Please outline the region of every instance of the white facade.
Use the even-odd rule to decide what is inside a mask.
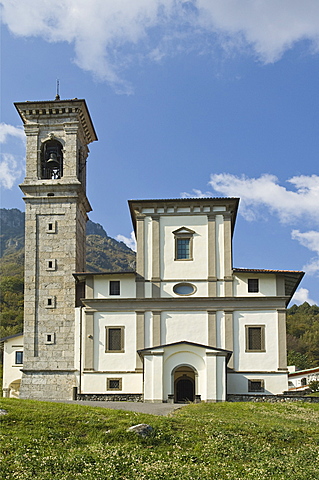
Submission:
[[[195,401],[224,401],[227,394],[280,394],[288,389],[288,372],[286,362],[285,308],[302,277],[302,272],[237,269],[232,268],[232,235],[237,211],[238,199],[191,199],[130,201],[130,207],[137,240],[137,272],[95,274],[85,273],[76,275],[78,282],[85,282],[86,292],[81,315],[82,346],[80,394],[122,398],[132,395],[139,395],[146,401],[153,402],[190,400]],[[108,349],[108,329],[116,330],[123,344],[114,351]],[[118,282],[118,293],[111,293],[111,285]]]

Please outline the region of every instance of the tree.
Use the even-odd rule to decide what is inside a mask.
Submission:
[[[308,383],[310,384],[308,384],[309,388],[313,391],[311,392],[319,392],[319,382],[318,380],[314,380]]]

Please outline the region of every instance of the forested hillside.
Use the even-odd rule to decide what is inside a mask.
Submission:
[[[16,209],[9,210],[0,209],[1,218],[0,229],[1,236],[0,259],[0,306],[1,310],[0,317],[0,338],[14,334],[22,331],[23,315],[23,279],[24,257],[24,214]],[[288,364],[296,365],[299,370],[319,365],[319,307],[305,303],[299,306],[294,305],[288,309],[287,322],[287,334]],[[87,270],[92,272],[107,271],[133,270],[135,265],[135,253],[124,244],[109,237],[101,225],[89,221],[87,225]]]
[[[315,305],[310,306],[307,302],[299,306],[294,305],[288,310],[287,321],[287,338],[288,360],[288,365],[295,365],[299,369],[304,369],[319,365],[319,307]]]
[[[0,321],[0,338],[22,332],[23,316],[24,256],[24,213],[16,209],[0,209]],[[135,253],[122,242],[119,242],[108,236],[102,226],[89,220],[87,224],[87,271],[97,272],[102,271],[120,271],[135,270]]]

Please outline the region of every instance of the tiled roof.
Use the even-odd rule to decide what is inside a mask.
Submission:
[[[319,373],[319,367],[314,367],[309,369],[303,370],[298,370],[294,372],[289,373],[288,376],[290,377],[302,375],[314,373]]]
[[[128,271],[115,271],[97,272],[92,272],[88,271],[86,272],[76,272],[72,274],[75,276],[82,276],[95,275],[93,276],[102,275],[115,275],[132,274],[136,275],[136,271],[132,270]]]
[[[166,198],[156,199],[152,198],[148,199],[137,199],[127,201],[129,202],[158,202],[163,201],[167,202],[174,201],[193,201],[193,200],[197,201],[218,200],[230,200],[228,199],[235,200],[239,200],[239,197],[215,197],[211,196],[213,197],[190,197],[170,198]]]
[[[0,342],[4,342],[12,338],[19,337],[19,336],[23,336],[23,332],[19,333],[5,337],[4,337],[0,339]]]
[[[304,273],[303,271],[285,270],[281,270],[263,269],[259,269],[239,268],[233,268],[234,272],[241,272],[246,273],[244,272],[259,273],[290,273],[295,274],[295,273],[299,274],[303,274]]]

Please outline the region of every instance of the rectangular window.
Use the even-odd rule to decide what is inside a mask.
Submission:
[[[259,279],[248,279],[248,292],[251,293],[255,293],[259,292]]]
[[[196,232],[186,227],[182,227],[177,230],[173,231],[175,244],[175,260],[193,260],[193,238]]]
[[[112,295],[120,295],[120,281],[110,281],[109,288],[109,294]]]
[[[120,378],[107,378],[107,390],[122,390],[122,379]]]
[[[176,239],[177,247],[177,251],[176,258],[179,259],[190,259],[190,238],[178,238]]]
[[[256,393],[260,392],[264,392],[264,381],[262,380],[248,380],[248,392],[256,392]]]
[[[124,351],[124,327],[106,327],[106,352],[121,353],[125,352]]]
[[[47,345],[51,345],[55,344],[55,333],[45,333],[44,336],[44,343]]]
[[[254,352],[265,351],[265,327],[264,325],[262,326],[246,326],[246,351]]]
[[[51,222],[47,223],[46,232],[47,233],[56,233],[57,229],[56,221]]]
[[[52,271],[56,270],[56,260],[54,259],[47,259],[46,262],[46,270],[48,271]]]
[[[16,351],[15,354],[15,364],[23,364],[23,351]]]
[[[53,309],[56,308],[56,300],[55,296],[51,297],[47,297],[45,304],[45,307],[49,309]]]

